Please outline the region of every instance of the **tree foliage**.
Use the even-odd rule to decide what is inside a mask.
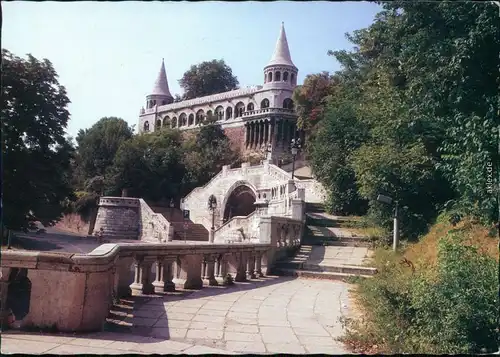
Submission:
[[[84,182],[95,177],[104,176],[106,171],[112,164],[116,153],[121,144],[132,137],[133,131],[123,119],[114,117],[104,117],[94,124],[91,128],[79,131],[76,140],[78,145],[77,150],[77,154],[78,169],[76,173],[79,177],[79,182]]]
[[[1,106],[3,186],[2,200],[3,208],[3,224],[10,229],[27,228],[32,221],[39,221],[46,225],[52,224],[61,216],[63,209],[62,203],[72,192],[70,184],[70,162],[74,149],[65,134],[69,118],[67,107],[69,103],[65,88],[59,83],[57,74],[50,61],[46,59],[40,61],[29,54],[26,60],[16,56],[6,50],[2,50],[2,87]]]
[[[239,84],[237,77],[233,75],[231,68],[222,60],[215,60],[202,62],[196,65],[192,65],[190,69],[184,73],[183,77],[179,81],[180,86],[184,89],[183,100],[184,100],[215,94],[237,89]]]
[[[324,74],[321,78],[322,86],[298,88],[294,95],[304,127],[316,133],[309,142],[314,170],[331,191],[331,201],[338,201],[339,192],[349,192],[349,188],[357,187],[357,193],[369,201],[370,215],[380,223],[390,224],[391,209],[376,202],[377,193],[384,193],[399,200],[407,209],[403,211],[403,224],[408,234],[417,235],[450,201],[465,212],[488,221],[494,219],[499,206],[496,200],[498,183],[494,173],[498,168],[499,157],[497,148],[498,126],[496,119],[498,99],[498,51],[500,44],[498,25],[498,8],[489,3],[469,3],[458,6],[450,2],[434,3],[397,1],[385,3],[372,25],[347,35],[348,40],[355,46],[353,51],[328,51],[341,65],[341,70],[330,76]],[[365,130],[367,134],[362,140],[345,132],[347,113],[351,113],[349,121],[356,128]],[[353,169],[354,175],[346,175],[349,167]],[[354,147],[351,151],[341,148]]]

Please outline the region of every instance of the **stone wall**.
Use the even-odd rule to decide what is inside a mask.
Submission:
[[[240,127],[236,127],[224,128],[224,132],[225,134],[229,139],[231,143],[232,148],[236,151],[241,152],[245,149],[245,127],[241,126]]]
[[[140,204],[139,199],[135,198],[113,197],[101,197],[99,203],[99,207],[95,224],[94,233],[99,232],[102,228],[103,236],[105,237],[121,239],[139,239],[140,235],[141,220],[140,215]]]
[[[71,213],[69,214],[65,214],[61,220],[56,223],[54,227],[60,230],[79,234],[83,235],[87,235],[89,228],[89,223],[91,222],[86,222],[82,219],[80,215],[75,213]]]

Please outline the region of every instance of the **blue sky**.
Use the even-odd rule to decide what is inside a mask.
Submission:
[[[366,2],[221,2],[197,2],[3,2],[3,47],[23,58],[28,52],[39,59],[49,58],[59,75],[59,81],[66,87],[71,103],[69,107],[71,118],[67,132],[74,137],[80,128],[88,128],[103,116],[116,116],[125,119],[130,125],[137,124],[139,109],[145,104],[145,97],[152,88],[163,58],[165,62],[171,94],[182,93],[177,81],[189,67],[202,61],[223,58],[237,76],[241,86],[262,84],[262,70],[271,57],[282,21],[284,22],[293,61],[299,69],[298,84],[307,74],[325,71],[336,71],[339,67],[335,60],[326,54],[328,50],[351,49],[344,33],[369,26],[380,8],[377,4]]]

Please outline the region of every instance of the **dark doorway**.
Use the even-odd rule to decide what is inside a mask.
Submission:
[[[233,217],[238,216],[246,216],[256,210],[254,205],[256,198],[254,193],[248,186],[242,185],[236,188],[231,194],[224,208],[224,222],[226,222]]]

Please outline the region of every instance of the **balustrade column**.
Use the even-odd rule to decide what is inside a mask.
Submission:
[[[264,275],[262,272],[261,265],[262,257],[262,253],[258,251],[255,253],[255,257],[254,261],[255,265],[254,270],[254,275],[257,277],[263,277]]]
[[[247,262],[246,267],[246,275],[247,279],[256,279],[256,276],[254,271],[255,261],[255,257],[251,254],[253,253],[248,253],[248,255],[246,261]]]
[[[273,119],[271,119],[270,128],[270,140],[269,140],[272,146],[274,144],[275,140],[274,135],[275,137],[275,120]]]
[[[164,258],[158,258],[156,262],[156,278],[153,284],[155,293],[158,293],[171,291],[175,291],[175,285],[172,281],[172,260],[168,260]]]
[[[227,257],[223,254],[216,259],[215,266],[215,275],[217,282],[221,285],[225,284],[224,283],[225,278],[227,274]]]
[[[258,146],[258,145],[260,138],[260,122],[256,122],[256,129],[255,144],[254,142],[255,146],[253,147],[257,148]]]
[[[245,146],[248,147],[249,137],[249,127],[248,123],[246,124],[245,125]]]
[[[281,143],[283,147],[285,147],[286,139],[286,128],[287,124],[285,120],[282,120],[281,131]]]
[[[254,141],[255,137],[255,124],[253,121],[250,125],[250,146],[252,149]]]
[[[266,120],[265,123],[265,132],[264,139],[265,137],[264,141],[266,145],[268,144],[269,140],[269,128],[270,124],[269,121]]]
[[[206,255],[204,256],[203,265],[203,280],[204,284],[212,286],[217,286],[218,284],[217,280],[216,280],[214,275],[216,258],[214,256],[210,255]]]
[[[134,282],[130,286],[133,295],[136,294],[150,294],[155,290],[151,282],[150,278],[151,262],[146,261],[141,257],[139,258],[135,258],[134,265]]]
[[[259,144],[261,147],[264,141],[265,124],[263,121],[260,124],[260,135]]]

